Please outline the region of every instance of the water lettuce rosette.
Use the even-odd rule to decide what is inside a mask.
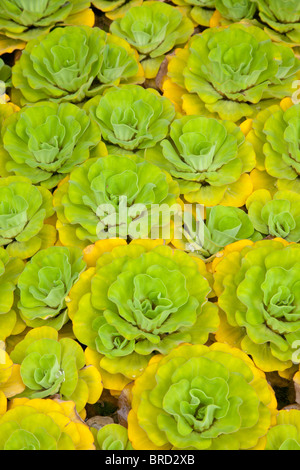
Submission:
[[[63,245],[79,246],[83,248],[101,239],[120,237],[125,239],[146,238],[152,233],[170,225],[169,214],[172,207],[176,207],[176,202],[179,195],[179,189],[177,183],[173,181],[169,174],[141,158],[134,155],[128,156],[109,155],[105,157],[90,159],[73,171],[70,176],[59,186],[54,195],[54,204],[58,217],[57,227],[60,240]]]
[[[29,451],[38,450],[95,450],[94,441],[93,436],[88,427],[81,419],[75,411],[75,404],[71,401],[65,401],[46,399],[38,399],[16,398],[11,401],[8,411],[0,418],[0,450],[31,450]]]
[[[194,35],[189,41],[184,49],[177,49],[175,56],[170,61],[168,67],[168,79],[163,84],[164,94],[173,101],[180,103],[183,111],[188,115],[193,114],[208,115],[237,122],[246,117],[253,117],[262,109],[284,98],[293,94],[293,84],[300,69],[300,61],[289,47],[282,44],[274,43],[263,30],[250,24],[235,23],[225,27],[208,28],[201,34]]]
[[[25,259],[29,258],[35,254],[38,250],[54,245],[56,241],[56,228],[47,221],[54,213],[52,199],[52,195],[49,190],[40,186],[34,186],[28,178],[19,176],[13,176],[0,179],[0,246],[4,247],[10,256]]]
[[[145,72],[145,75],[147,79],[155,78],[158,72],[159,68],[167,53],[171,52],[175,46],[183,44],[187,41],[194,31],[194,27],[192,21],[181,13],[177,8],[162,2],[156,1],[148,1],[139,6],[133,6],[125,13],[124,17],[115,19],[110,26],[110,31],[114,34],[126,40],[138,51],[140,60]]]
[[[251,144],[245,140],[245,136],[239,127],[230,121],[223,121],[202,116],[184,116],[171,124],[169,137],[154,148],[147,149],[145,153],[146,159],[168,171],[179,185],[181,193],[186,201],[194,203],[195,202],[209,206],[217,205],[242,206],[252,191],[252,185],[250,177],[247,173],[255,167],[255,154]]]
[[[18,293],[16,289],[18,279],[24,268],[24,263],[21,259],[10,257],[7,251],[1,247],[0,250],[0,341],[4,341],[9,336],[13,334],[19,334],[25,327],[19,316],[17,306]]]
[[[67,312],[66,299],[72,287],[86,266],[83,260],[83,253],[78,247],[68,247],[54,246],[43,250],[39,250],[26,265],[21,275],[18,280],[18,286],[20,297],[18,304],[21,316],[27,325],[33,328],[43,326],[50,326],[58,330],[69,320]]]
[[[128,10],[135,6],[140,6],[143,2],[143,0],[92,0],[92,5],[101,11],[104,12],[106,17],[112,20],[123,17]]]
[[[12,80],[14,87],[20,91],[22,104],[48,100],[56,102],[68,102],[79,103],[98,94],[103,92],[105,88],[125,83],[143,83],[144,79],[143,69],[138,62],[137,54],[126,41],[106,33],[98,28],[92,28],[85,26],[73,26],[62,28],[57,28],[47,35],[28,43],[20,58],[12,68]]]
[[[299,175],[300,171],[300,133],[298,124],[300,115],[300,104],[295,104],[284,102],[279,105],[272,106],[259,113],[253,121],[251,130],[247,136],[247,140],[252,143],[255,149],[257,158],[257,164],[256,166],[259,171],[264,171],[269,175],[275,179],[276,186],[280,190],[291,190],[299,193],[300,189]]]
[[[194,259],[182,251],[159,244],[153,240],[139,240],[135,243],[116,246],[110,251],[103,252],[96,262],[96,266],[88,269],[80,278],[70,293],[69,314],[72,321],[74,334],[81,343],[88,346],[86,353],[90,363],[98,364],[105,388],[119,390],[142,373],[152,356],[158,353],[166,354],[179,344],[186,342],[203,344],[207,341],[209,334],[214,332],[219,324],[218,309],[208,298],[211,290],[205,265],[200,259]]]
[[[273,197],[268,190],[261,189],[253,192],[246,202],[249,218],[256,230],[266,236],[270,235],[274,237],[280,237],[285,239],[290,242],[300,242],[300,194],[292,191],[285,190],[276,192]]]
[[[15,396],[23,391],[25,387],[22,380],[20,373],[20,365],[14,364],[10,357],[7,353],[4,348],[4,343],[0,341],[0,418],[7,410],[7,399]]]
[[[224,251],[223,256],[213,261],[214,279],[214,290],[218,298],[218,304],[221,310],[221,323],[216,335],[217,341],[226,342],[235,346],[239,347],[252,357],[256,365],[265,372],[276,371],[289,373],[289,369],[293,369],[297,361],[296,353],[300,338],[300,300],[299,293],[300,245],[295,243],[289,243],[280,238],[272,240],[262,240],[255,243],[248,241],[241,246],[230,245]]]
[[[179,6],[180,10],[189,15],[196,24],[203,26],[210,26],[210,21],[215,11],[215,0],[173,0],[173,3]]]
[[[21,375],[25,390],[17,397],[26,397],[31,399],[40,398],[46,398],[57,394],[63,400],[75,402],[77,412],[83,417],[86,414],[84,409],[87,403],[93,404],[97,402],[101,395],[103,389],[100,375],[97,369],[93,366],[86,366],[85,356],[82,347],[73,339],[66,337],[60,339],[58,333],[55,329],[45,326],[43,327],[31,329],[26,335],[15,347],[10,354],[10,356],[14,363],[19,365]]]
[[[34,105],[22,108],[19,112],[12,114],[5,122],[2,128],[2,136],[3,148],[0,148],[0,172],[1,176],[7,176],[11,173],[29,178],[33,184],[40,184],[50,189],[56,186],[74,168],[89,158],[91,150],[100,143],[101,137],[99,126],[87,116],[86,112],[75,105],[70,103],[62,103],[42,102]]]
[[[250,0],[257,6],[260,22],[265,31],[268,33],[272,40],[288,44],[290,47],[300,46],[300,5],[298,0]]]
[[[148,148],[153,146],[167,136],[170,124],[173,120],[175,116],[175,110],[173,105],[170,100],[161,96],[157,91],[151,88],[146,89],[137,85],[129,85],[119,88],[110,89],[102,96],[98,96],[88,101],[84,107],[99,125],[101,130],[103,140],[109,145],[113,147],[110,153],[119,148],[131,151]]]
[[[251,0],[215,0],[215,5],[216,9],[221,16],[220,21],[221,24],[229,24],[232,22],[238,22],[245,19],[248,20],[252,20],[256,13],[257,7]]]
[[[249,239],[255,241],[262,238],[259,232],[255,230],[252,221],[246,212],[239,208],[219,205],[205,209],[205,221],[199,210],[196,209],[196,214],[187,210],[183,212],[183,224],[176,226],[172,243],[177,248],[182,249],[207,261],[229,244],[234,243],[240,240]]]
[[[133,446],[136,450],[227,450],[260,449],[264,446],[265,436],[275,417],[276,403],[275,395],[262,372],[256,368],[250,358],[239,350],[220,343],[214,343],[209,347],[201,345],[181,345],[166,356],[155,358],[150,363],[141,377],[135,381],[132,391],[132,408],[128,417],[128,433]]]
[[[109,451],[119,451],[134,450],[128,438],[128,430],[123,426],[119,424],[108,424],[97,430],[92,427],[90,429],[93,434],[95,438],[95,442],[96,450]]]
[[[100,56],[100,60],[101,66],[97,78],[98,82],[97,86],[90,95],[91,96],[102,93],[106,89],[113,86],[120,86],[130,84],[142,84],[145,80],[144,71],[142,66],[139,61],[139,56],[136,50],[125,40],[113,34],[105,33],[100,29],[105,45]]]
[[[267,439],[266,446],[264,450],[270,450],[274,451],[283,450],[300,450],[300,411],[297,409],[291,409],[287,410],[280,410],[277,415],[276,420],[276,424],[270,428],[267,434]]]
[[[95,18],[90,6],[90,0],[41,0],[37,1],[19,0],[2,0],[0,8],[0,27],[1,31],[0,38],[0,53],[12,52],[16,49],[23,49],[28,41],[36,38],[42,34],[48,33],[53,28],[58,25],[72,25],[81,24],[93,26]]]

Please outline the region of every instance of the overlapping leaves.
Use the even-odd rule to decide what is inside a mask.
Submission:
[[[42,102],[30,107],[25,107],[20,111],[11,115],[6,121],[2,129],[2,135],[3,147],[0,154],[1,161],[0,166],[0,175],[5,176],[12,174],[29,177],[33,184],[41,184],[49,189],[55,187],[73,168],[90,157],[90,150],[96,146],[100,141],[101,134],[97,124],[90,120],[84,111],[72,104],[66,103],[59,104]]]
[[[179,344],[186,342],[201,344],[206,342],[209,332],[214,331],[218,324],[218,313],[215,305],[208,301],[208,296],[211,290],[209,283],[204,276],[205,268],[200,262],[192,259],[186,254],[178,250],[173,252],[170,247],[158,246],[150,250],[140,244],[117,247],[99,258],[95,269],[91,267],[74,288],[70,295],[71,299],[69,310],[73,323],[75,335],[80,341],[99,354],[100,368],[112,375],[123,375],[129,381],[142,373],[150,358],[156,353],[166,354]]]
[[[145,158],[153,163],[166,169],[179,184],[181,193],[188,202],[196,202],[210,206],[218,204],[237,206],[242,206],[253,188],[248,173],[255,166],[255,154],[252,146],[247,142],[240,128],[230,121],[222,121],[200,116],[186,116],[171,123],[169,139],[164,140],[153,149],[146,149]]]
[[[142,70],[137,61],[135,53],[125,40],[117,40],[100,29],[81,26],[58,28],[40,39],[30,41],[23,52],[21,58],[13,67],[13,85],[20,90],[23,96],[22,101],[26,103],[48,100],[59,102],[65,101],[78,103],[103,91],[106,87],[116,85],[122,82],[142,83],[144,79]]]
[[[82,259],[83,255],[80,249],[75,247],[73,248],[55,246],[44,250],[40,250],[26,265],[24,270],[18,281],[18,286],[20,293],[19,309],[22,317],[28,326],[35,327],[46,325],[51,326],[59,330],[68,320],[66,305],[66,298],[72,287],[85,267],[85,263]]]
[[[224,28],[208,28],[201,34],[194,35],[190,40],[186,48],[177,51],[176,56],[169,63],[168,75],[173,83],[178,86],[184,111],[188,114],[208,114],[217,116],[237,122],[245,117],[253,117],[261,109],[285,97],[293,95],[293,83],[300,68],[300,60],[296,58],[292,50],[283,44],[273,43],[266,33],[259,28],[249,24],[236,23]],[[175,92],[171,87],[170,94],[170,99]]]
[[[274,412],[274,396],[264,377],[260,375],[246,355],[241,355],[239,351],[230,348],[226,345],[215,343],[211,347],[186,345],[178,348],[159,360],[150,364],[143,375],[134,382],[132,408],[129,415],[129,436],[135,448],[140,449],[146,445],[149,450],[183,449],[188,450],[216,450],[225,449],[229,450],[250,449],[256,446],[260,446],[259,441],[266,433],[271,423]]]

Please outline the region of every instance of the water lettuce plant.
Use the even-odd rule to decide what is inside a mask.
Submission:
[[[237,241],[247,239],[255,241],[262,238],[259,232],[255,230],[252,221],[246,212],[239,208],[219,205],[205,209],[205,220],[203,220],[198,210],[196,216],[186,210],[183,214],[183,224],[176,227],[176,237],[172,238],[172,243],[176,248],[185,250],[205,260],[215,255],[219,252],[226,246]]]
[[[192,21],[181,13],[179,9],[165,3],[157,1],[148,1],[139,6],[133,6],[125,13],[124,17],[115,19],[110,26],[110,31],[114,34],[126,40],[138,51],[140,60],[145,72],[146,78],[155,78],[158,72],[160,66],[165,57],[175,46],[184,44],[194,32],[194,27]]]
[[[217,10],[221,15],[222,19],[221,24],[233,22],[238,22],[245,19],[249,20],[253,19],[257,9],[257,7],[252,0],[215,0],[215,6]]]
[[[134,150],[142,149],[153,146],[168,135],[169,130],[169,126],[175,116],[175,110],[173,105],[170,100],[161,96],[157,91],[151,88],[147,89],[137,85],[128,85],[120,88],[114,88],[109,90],[102,96],[98,96],[88,101],[84,107],[91,115],[99,125],[101,130],[103,140],[117,149]]]
[[[0,450],[5,450],[9,451],[16,450],[81,450],[95,450],[94,439],[92,434],[88,427],[81,419],[75,411],[75,404],[70,401],[61,401],[57,399],[37,399],[17,398],[11,401],[8,411],[0,418]]]
[[[20,295],[20,299],[18,305],[22,319],[23,319],[29,327],[50,326],[58,330],[68,321],[68,317],[66,305],[66,299],[73,285],[77,280],[81,272],[85,269],[86,265],[83,259],[82,251],[76,247],[68,247],[54,246],[43,250],[39,250],[26,265],[21,275],[18,280],[18,287]]]
[[[251,0],[257,7],[260,21],[265,30],[274,41],[285,43],[293,47],[296,46],[300,46],[300,3],[296,0]]]
[[[185,116],[171,123],[170,136],[154,148],[146,149],[145,158],[168,171],[179,185],[181,193],[187,202],[195,202],[209,206],[217,205],[242,206],[252,191],[252,184],[248,174],[255,166],[255,154],[251,144],[249,144],[240,128],[232,122],[219,120],[201,116]]]
[[[88,159],[91,151],[101,141],[101,133],[98,125],[87,116],[86,112],[75,105],[70,103],[62,103],[43,102],[23,108],[18,112],[13,114],[7,119],[2,127],[2,136],[3,148],[0,147],[0,173],[3,177],[12,174],[29,177],[33,184],[40,184],[50,189],[54,187],[76,166]]]
[[[293,53],[292,49],[283,44],[273,43],[267,34],[261,29],[251,24],[235,23],[226,27],[208,28],[202,33],[193,35],[184,49],[177,49],[176,53],[169,63],[168,74],[171,83],[167,80],[164,84],[165,95],[173,101],[181,104],[183,111],[187,114],[210,115],[237,122],[246,117],[254,117],[261,109],[278,102],[283,98],[293,94],[293,84],[300,69],[300,61]]]
[[[285,239],[290,242],[300,242],[300,194],[292,191],[285,190],[276,192],[273,197],[268,190],[261,189],[254,192],[248,199],[246,205],[248,210],[249,218],[256,230],[266,236],[270,235],[276,237],[280,237]]]
[[[300,300],[299,293],[300,245],[295,243],[289,243],[279,238],[274,240],[262,240],[255,243],[248,241],[246,245],[228,246],[222,257],[214,260],[214,290],[218,298],[218,304],[221,310],[221,323],[216,335],[217,341],[224,341],[239,347],[252,357],[256,365],[264,371],[286,371],[298,361],[296,354],[300,338]]]
[[[19,365],[20,373],[25,389],[18,397],[27,397],[31,399],[40,398],[46,398],[55,395],[59,396],[63,400],[75,402],[77,412],[86,414],[84,409],[87,403],[93,404],[97,402],[101,395],[103,389],[100,375],[97,369],[93,366],[86,366],[84,352],[81,346],[73,339],[66,337],[60,339],[58,333],[55,329],[45,326],[43,327],[31,329],[26,335],[15,347],[10,354],[11,358],[15,364]]]
[[[247,140],[252,143],[255,149],[257,158],[257,169],[261,171],[266,171],[268,175],[274,178],[278,189],[283,190],[292,190],[299,193],[300,189],[300,181],[299,177],[300,167],[300,148],[299,143],[300,139],[299,128],[298,124],[300,115],[300,104],[292,104],[292,105],[286,108],[283,104],[272,106],[259,113],[253,121],[251,130],[247,136]]]
[[[132,408],[128,417],[128,429],[129,437],[135,449],[160,450],[226,450],[261,449],[264,444],[264,437],[273,422],[277,403],[273,391],[267,382],[264,374],[256,368],[250,358],[239,350],[220,343],[214,343],[209,347],[201,345],[183,345],[173,349],[167,356],[161,356],[150,362],[143,375],[135,381],[132,391]]]
[[[0,341],[4,341],[9,336],[16,333],[17,334],[21,332],[20,327],[20,320],[16,306],[18,295],[16,288],[18,279],[24,268],[24,263],[21,259],[10,257],[7,251],[2,247],[0,247]]]
[[[169,224],[169,219],[158,215],[159,206],[164,204],[167,209],[175,204],[180,192],[177,183],[173,181],[170,175],[163,170],[135,155],[128,156],[109,155],[105,157],[90,159],[71,172],[70,177],[59,186],[54,195],[54,206],[57,212],[58,220],[57,227],[60,241],[64,245],[78,246],[83,248],[100,239],[119,237],[124,238],[146,238],[152,231]]]
[[[12,176],[0,179],[0,246],[4,247],[10,256],[25,259],[29,258],[35,254],[39,250],[52,245],[56,242],[56,230],[54,226],[46,222],[54,213],[52,201],[52,195],[49,190],[40,186],[34,186],[28,178],[19,176]]]
[[[158,244],[153,240],[142,240],[138,243],[116,246],[110,251],[104,251],[96,262],[96,266],[88,269],[75,285],[70,294],[69,315],[72,321],[75,336],[97,358],[105,388],[117,390],[141,374],[152,356],[158,353],[166,354],[179,344],[187,342],[198,344],[203,344],[207,341],[209,333],[215,332],[219,322],[217,306],[208,300],[211,289],[204,263],[179,250],[173,250],[169,247]]]
[[[276,417],[276,424],[270,428],[266,436],[267,440],[265,450],[277,451],[280,450],[300,450],[300,411],[297,409],[290,409],[288,410],[280,410]]]
[[[53,28],[58,25],[75,25],[79,23],[83,25],[94,26],[94,14],[90,8],[90,0],[41,0],[31,2],[27,0],[2,0],[0,8],[0,53],[11,52],[15,49],[19,49],[23,48],[29,40],[34,39],[43,34],[48,33]]]
[[[108,34],[98,28],[92,28],[85,26],[72,26],[63,28],[57,28],[41,38],[29,42],[22,54],[20,60],[15,63],[12,70],[12,79],[14,87],[21,91],[21,104],[32,103],[47,100],[59,102],[67,101],[77,103],[103,92],[105,88],[123,83],[143,83],[144,79],[143,70],[137,59],[137,54],[126,41]]]
[[[109,451],[134,450],[128,438],[128,431],[125,427],[118,424],[108,424],[97,430],[92,427],[90,429],[93,434],[95,438],[95,442],[96,450]]]

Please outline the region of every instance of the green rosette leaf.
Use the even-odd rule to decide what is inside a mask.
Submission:
[[[284,42],[293,47],[300,46],[300,6],[298,0],[251,0],[257,7],[260,20],[262,26],[272,39],[279,42]]]
[[[52,194],[45,188],[33,185],[28,178],[13,176],[0,179],[0,246],[4,247],[10,256],[26,259],[34,255],[38,250],[53,245],[56,241],[56,232],[55,227],[47,223],[47,219],[54,214],[52,199]]]
[[[110,31],[114,34],[126,40],[137,50],[140,55],[140,59],[146,74],[146,78],[155,78],[166,53],[170,52],[175,46],[185,43],[193,33],[194,29],[192,21],[183,15],[179,10],[172,6],[162,2],[154,1],[147,1],[140,6],[132,7],[125,13],[124,17],[115,19],[110,26]]]
[[[214,284],[214,290],[218,298],[218,303],[225,316],[217,333],[217,339],[231,343],[235,340],[235,344],[252,356],[254,361],[259,368],[265,371],[284,371],[298,362],[297,351],[300,338],[300,320],[299,273],[300,267],[299,258],[300,248],[299,244],[285,242],[282,238],[274,240],[262,240],[241,249],[233,248],[215,265]]]
[[[68,321],[66,299],[72,287],[79,277],[80,273],[85,269],[86,265],[83,259],[83,255],[80,249],[75,247],[63,247],[55,246],[40,251],[27,263],[23,272],[18,281],[18,286],[20,293],[19,309],[22,318],[28,326],[37,327],[45,325],[50,326],[58,330]]]
[[[15,364],[19,364],[21,377],[26,388],[18,397],[27,397],[31,399],[49,397],[53,395],[59,395],[61,399],[74,401],[78,414],[83,410],[87,403],[93,403],[99,399],[102,391],[101,378],[97,370],[92,366],[86,367],[84,353],[81,347],[75,340],[68,338],[64,338],[60,339],[56,330],[50,327],[46,326],[32,329],[16,346],[11,353]]]
[[[22,96],[21,100],[23,104],[47,100],[58,102],[69,102],[78,103],[103,92],[105,88],[125,83],[142,83],[144,78],[134,50],[123,40],[106,33],[98,28],[93,28],[86,26],[73,26],[62,28],[57,28],[47,35],[28,43],[20,59],[14,66],[12,70],[12,79],[14,87],[20,90]]]
[[[298,121],[300,113],[300,105],[294,105],[284,112],[278,111],[265,122],[263,132],[266,136],[266,144],[263,149],[266,157],[265,162],[266,171],[272,176],[279,178],[284,178],[289,180],[293,180],[299,177],[300,167],[299,131],[298,126]]]
[[[90,159],[72,172],[69,179],[56,190],[54,197],[54,204],[58,217],[58,229],[61,242],[65,245],[78,245],[84,247],[99,240],[118,237],[127,239],[146,238],[155,230],[169,226],[170,222],[169,213],[171,207],[175,205],[179,194],[178,186],[166,172],[136,156],[109,155],[105,157]]]
[[[101,134],[98,125],[88,117],[86,113],[78,107],[70,103],[47,103],[43,102],[29,107],[25,107],[20,111],[11,115],[6,121],[2,129],[3,148],[1,152],[3,170],[2,174],[12,172],[17,175],[29,177],[33,184],[41,184],[49,189],[54,187],[74,168],[89,158],[91,150],[100,142]]]
[[[121,88],[110,89],[106,92],[104,96],[98,96],[86,103],[85,108],[97,122],[100,127],[104,141],[118,148],[124,149],[129,151],[143,149],[154,146],[158,142],[167,136],[170,124],[173,120],[175,116],[175,110],[173,105],[167,98],[161,97],[159,93],[153,89],[146,89],[137,85],[128,85]]]
[[[253,123],[252,129],[247,136],[247,140],[252,143],[256,151],[257,159],[257,168],[261,171],[265,171],[271,176],[277,180],[277,188],[281,190],[291,190],[295,192],[300,192],[300,181],[299,177],[300,169],[300,133],[298,124],[300,113],[300,104],[295,104],[285,110],[278,106],[274,105],[259,113]]]
[[[192,213],[184,212],[183,225],[176,228],[177,237],[185,243],[185,250],[203,259],[207,259],[214,256],[226,246],[237,241],[247,239],[255,241],[262,238],[259,232],[255,230],[252,222],[249,216],[241,209],[233,207],[226,207],[221,205],[210,208],[206,208],[206,220],[202,220],[199,210],[195,218]],[[176,246],[176,239],[174,243]]]
[[[251,144],[245,141],[245,137],[240,128],[230,121],[222,121],[211,118],[199,116],[186,116],[176,120],[171,125],[169,138],[164,140],[154,148],[146,149],[145,154],[146,159],[168,171],[179,185],[181,193],[188,202],[196,202],[210,206],[220,204],[236,206],[242,206],[252,191],[252,186],[246,173],[252,170],[255,165],[255,154]]]
[[[280,237],[285,239],[290,242],[294,242],[298,243],[300,240],[300,195],[292,191],[277,191],[272,199],[269,191],[261,189],[254,192],[247,200],[247,205],[249,217],[255,228],[261,233],[266,236],[270,235],[274,237]]]
[[[182,108],[188,114],[195,114],[195,110],[200,109],[202,114],[208,115],[237,122],[246,117],[254,117],[262,109],[275,103],[284,98],[293,94],[293,84],[300,69],[300,61],[294,54],[292,49],[282,44],[273,43],[266,33],[252,24],[234,23],[226,27],[206,29],[203,33],[194,35],[188,43],[187,49],[177,51],[175,57],[169,62],[168,75],[173,83],[179,86],[182,94]]]
[[[283,450],[300,450],[300,411],[295,409],[288,410],[280,410],[276,418],[276,424],[270,428],[266,436],[267,440],[265,450],[270,450],[274,451]]]
[[[129,425],[128,430],[133,447],[138,450],[146,447],[150,450],[233,450],[249,449],[260,445],[260,440],[264,437],[268,430],[275,412],[276,402],[274,392],[269,386],[264,375],[254,365],[247,355],[225,344],[216,343],[209,347],[200,345],[182,345],[158,361],[150,363],[143,375],[136,380],[132,390],[132,409],[129,414],[128,421]]]
[[[231,22],[238,22],[244,19],[252,19],[256,12],[257,6],[250,0],[215,0],[215,4],[216,8],[220,13],[225,20],[229,20]]]
[[[97,450],[108,451],[113,451],[134,450],[128,438],[128,432],[126,428],[118,424],[107,424],[97,431],[95,428],[91,428],[91,430],[95,436],[95,444]]]
[[[94,16],[90,8],[90,0],[70,0],[66,2],[65,0],[41,0],[37,2],[25,0],[2,0],[0,8],[0,19],[1,39],[6,38],[6,41],[10,39],[15,40],[21,40],[26,42],[48,32],[57,25],[66,25],[75,24],[78,20],[83,24],[88,24],[93,27],[94,21]]]
[[[218,311],[215,305],[208,301],[208,296],[211,290],[209,283],[200,270],[198,262],[182,251],[165,246],[158,246],[147,251],[146,246],[141,243],[117,247],[99,258],[95,271],[90,271],[90,285],[83,279],[77,282],[76,291],[84,290],[76,308],[72,306],[73,296],[71,291],[72,320],[74,333],[79,341],[100,354],[100,368],[111,374],[120,374],[132,380],[141,374],[152,356],[157,353],[166,354],[179,344],[187,342],[201,344],[206,342],[209,334],[215,330],[219,322]]]

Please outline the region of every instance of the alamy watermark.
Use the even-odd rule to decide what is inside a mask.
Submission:
[[[99,205],[97,209],[96,214],[99,219],[97,226],[97,238],[100,240],[111,238],[136,239],[178,239],[187,238],[188,241],[195,238],[203,240],[204,226],[204,206],[200,204],[182,204],[177,203],[170,205],[165,203],[161,204],[153,204],[147,205],[140,203],[128,205],[127,196],[121,196],[116,204],[109,203]],[[188,233],[183,229],[187,224],[189,228]]]

